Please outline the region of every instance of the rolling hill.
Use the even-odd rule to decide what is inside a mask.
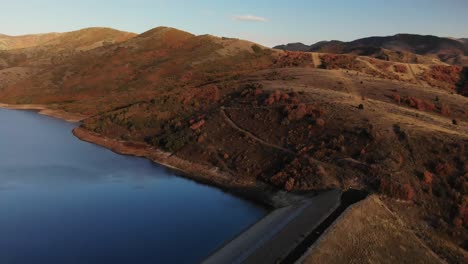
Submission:
[[[15,36],[11,36],[0,34],[0,50],[4,50],[19,49],[32,47],[36,46],[41,45],[51,40],[60,36],[60,33],[50,33],[48,34],[37,34],[33,35]]]
[[[392,56],[407,52],[420,63],[394,60],[383,60],[357,54],[335,54],[345,50],[342,43],[320,43],[320,52],[293,52],[270,49],[248,41],[193,34],[172,28],[158,27],[138,35],[105,30],[102,34],[87,30],[73,32],[32,48],[0,52],[0,59],[4,60],[0,75],[0,102],[12,104],[32,104],[86,117],[74,133],[84,140],[95,141],[120,152],[141,156],[176,167],[185,166],[196,179],[226,187],[263,191],[265,185],[299,194],[315,192],[333,188],[346,189],[350,187],[365,190],[385,198],[410,228],[436,252],[451,262],[464,262],[468,221],[468,203],[466,199],[468,167],[468,99],[456,92],[465,79],[462,67],[451,65],[395,48],[434,54],[455,50],[450,44],[406,47],[402,39],[391,45],[382,39],[362,41],[363,45],[381,45]]]
[[[95,48],[100,46],[117,42],[121,42],[133,37],[137,34],[120,31],[109,28],[87,28],[85,29],[63,33],[53,33],[17,36],[0,35],[0,50],[7,50],[31,48],[40,46],[43,48],[48,47],[60,50],[70,49],[83,50]]]

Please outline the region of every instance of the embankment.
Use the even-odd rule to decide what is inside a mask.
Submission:
[[[203,262],[207,264],[212,263],[295,263],[336,219],[351,205],[367,197],[367,193],[356,190],[349,190],[342,194],[340,190],[331,190],[292,205],[274,210],[270,214],[215,252]]]

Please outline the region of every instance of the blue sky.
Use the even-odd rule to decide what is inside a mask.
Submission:
[[[73,1],[53,0],[15,0],[0,4],[0,33],[11,35],[18,35],[30,33],[57,32],[69,31],[91,26],[102,26],[140,33],[157,26],[170,26],[198,34],[210,34],[248,39],[267,46],[297,41],[309,44],[322,40],[338,39],[346,41],[369,36],[392,35],[398,33],[411,33],[468,38],[468,0],[350,0],[346,1],[326,0],[250,0],[226,1],[204,0],[116,0],[112,1],[102,0],[85,0]]]

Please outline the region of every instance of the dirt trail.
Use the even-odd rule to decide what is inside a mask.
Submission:
[[[408,63],[407,65],[409,70],[409,73],[412,79],[416,81],[419,85],[424,86],[426,85],[422,82],[422,81],[417,78],[414,70],[413,65]]]
[[[317,53],[313,52],[312,55],[313,63],[315,67],[316,68],[320,68],[321,64],[322,64],[321,61],[319,54],[320,53]]]
[[[339,70],[341,71],[336,71],[337,77],[343,80],[344,87],[348,94],[350,94],[352,97],[352,101],[356,103],[357,102],[361,102],[362,94],[357,88],[354,83],[352,79],[348,76],[347,76],[346,72]]]
[[[371,69],[387,77],[389,77],[388,74],[387,74],[375,66],[375,65],[368,61],[360,58],[355,59],[357,60],[364,63],[365,64]]]
[[[263,145],[277,149],[288,153],[294,155],[296,155],[296,153],[292,151],[281,146],[269,143],[256,136],[252,133],[239,127],[226,113],[224,107],[222,107],[220,111],[223,117],[228,123],[230,125],[237,130],[245,134],[252,139],[262,144]]]

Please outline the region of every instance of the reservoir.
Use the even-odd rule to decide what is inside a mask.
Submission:
[[[73,136],[71,131],[77,125],[28,111],[17,111],[0,109],[0,264],[47,263],[91,264],[96,263],[198,263],[215,250],[264,216],[267,212],[264,208],[215,188],[203,185],[181,177],[145,159],[120,155],[103,148],[81,141]]]

